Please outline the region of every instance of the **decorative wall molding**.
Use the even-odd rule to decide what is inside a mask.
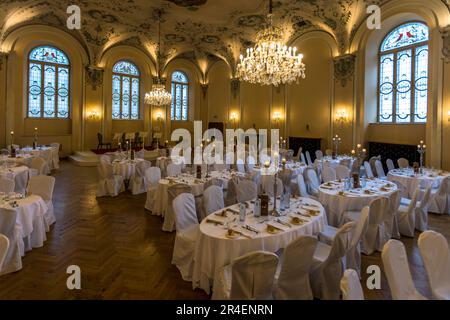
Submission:
[[[102,86],[103,84],[103,77],[104,69],[93,66],[86,66],[86,83],[90,85],[91,85],[92,89],[96,90],[98,86]]]
[[[336,57],[334,59],[334,76],[335,80],[340,82],[342,87],[344,87],[347,85],[347,81],[351,81],[353,78],[355,72],[355,68],[356,56],[351,54],[347,54],[342,56]]]
[[[445,63],[450,63],[450,26],[445,27],[442,32],[443,46],[442,52]]]
[[[238,78],[232,78],[231,81],[231,91],[233,95],[233,98],[236,98],[238,96],[240,89],[240,82]]]

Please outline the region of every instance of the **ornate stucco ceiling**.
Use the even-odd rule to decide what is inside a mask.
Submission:
[[[222,58],[233,67],[240,52],[249,45],[257,32],[263,25],[268,8],[268,0],[0,0],[0,43],[13,30],[26,24],[45,24],[61,28],[73,34],[83,44],[90,54],[91,63],[95,65],[104,51],[115,45],[126,44],[138,47],[154,58],[156,54],[157,33],[157,10],[163,9],[162,34],[162,45],[163,55],[166,62],[177,56],[181,56],[196,60],[201,69],[207,68],[208,60]],[[286,41],[291,41],[303,33],[314,30],[322,30],[329,33],[335,38],[341,52],[345,52],[353,32],[366,16],[365,10],[368,4],[382,4],[390,0],[274,0],[275,23],[285,29]],[[70,31],[66,29],[67,7],[72,4],[80,6],[82,13],[82,25],[80,31]]]

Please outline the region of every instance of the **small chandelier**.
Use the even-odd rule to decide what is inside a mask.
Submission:
[[[171,93],[167,92],[164,85],[161,81],[160,72],[160,63],[161,55],[160,51],[161,45],[161,11],[159,11],[158,14],[159,27],[158,36],[158,46],[156,62],[157,68],[157,83],[153,84],[151,91],[145,94],[145,98],[144,100],[146,104],[154,106],[165,106],[171,104],[172,100],[172,96]]]
[[[302,61],[303,55],[297,53],[297,48],[287,47],[282,41],[283,37],[283,33],[280,28],[273,26],[273,11],[272,0],[270,0],[268,18],[269,22],[268,27],[257,33],[256,40],[256,44],[254,48],[248,48],[246,52],[246,56],[240,55],[240,61],[237,66],[237,76],[240,80],[263,85],[272,85],[277,86],[281,84],[290,84],[294,82],[298,82],[298,78],[305,78],[305,66]]]

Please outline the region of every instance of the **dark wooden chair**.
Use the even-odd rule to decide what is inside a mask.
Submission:
[[[103,148],[104,145],[107,149],[111,149],[111,143],[109,142],[103,142],[103,137],[101,133],[98,133],[97,135],[98,139],[98,143],[97,150]]]

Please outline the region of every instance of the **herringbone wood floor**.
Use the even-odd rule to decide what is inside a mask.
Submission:
[[[96,181],[96,168],[75,167],[71,163],[62,161],[60,171],[54,173],[56,184],[54,195],[55,212],[57,221],[48,234],[48,238],[43,248],[34,249],[23,258],[23,269],[18,272],[0,277],[0,299],[209,299],[202,290],[192,290],[191,283],[182,280],[176,268],[170,264],[174,239],[174,234],[161,232],[161,218],[149,215],[144,209],[145,195],[133,196],[129,193],[125,193],[116,198],[95,199]],[[407,249],[411,268],[416,285],[421,293],[430,296],[427,279],[417,246],[417,235],[415,239],[402,239]],[[68,290],[66,286],[67,275],[66,268],[73,264],[80,266],[82,275],[81,290]],[[431,228],[443,233],[449,239],[450,217],[432,216],[430,218]],[[382,290],[364,291],[367,299],[390,299],[389,289],[383,275],[382,280]],[[382,268],[380,253],[368,257],[362,256],[363,270],[370,264],[377,264]]]

